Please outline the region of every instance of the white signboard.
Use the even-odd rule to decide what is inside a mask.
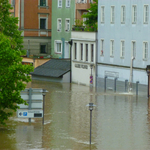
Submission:
[[[20,118],[42,118],[43,116],[43,110],[18,110],[17,113],[17,117]]]
[[[43,107],[43,102],[31,102],[31,109],[42,109]],[[20,104],[17,106],[20,106],[20,109],[28,109],[29,105]],[[27,103],[28,103],[28,102],[27,101]]]
[[[17,117],[22,118],[40,118],[44,117],[43,112],[44,114],[43,102],[44,104],[43,100],[44,101],[43,97],[45,97],[45,93],[49,91],[42,89],[34,89],[31,88],[27,89],[23,90],[25,91],[21,91],[21,98],[25,100],[28,104],[28,105],[21,104],[17,105],[21,108],[17,110]]]
[[[119,78],[119,73],[118,72],[106,71],[105,72],[105,76],[111,77],[115,77]]]

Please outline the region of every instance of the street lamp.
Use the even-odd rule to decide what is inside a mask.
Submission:
[[[91,72],[91,77],[92,75],[93,64],[90,64]]]
[[[43,121],[42,122],[44,126],[44,118],[45,106],[45,98],[46,92],[49,92],[45,89],[44,88],[42,92],[43,98]]]
[[[91,144],[91,135],[92,123],[92,111],[94,106],[97,106],[92,103],[88,103],[90,104],[85,105],[89,107],[90,113],[90,146]]]

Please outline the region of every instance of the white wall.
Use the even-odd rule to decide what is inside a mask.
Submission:
[[[96,63],[96,42],[97,36],[96,32],[82,32],[74,31],[70,34],[72,35],[71,38],[73,40],[72,51],[72,59],[71,57],[72,63],[72,82],[89,86],[90,84],[91,69],[91,65],[93,66],[92,69],[93,82],[93,86],[95,86],[96,78],[95,80],[96,73],[95,69]],[[80,45],[83,44],[83,60],[81,60],[81,49]],[[86,60],[86,45],[88,45],[88,60]],[[91,59],[91,53],[92,55],[91,48],[92,50],[91,45],[93,45],[93,62]],[[76,59],[75,56],[75,42],[76,44]]]
[[[123,81],[128,80],[129,82],[130,74],[130,69],[128,68],[117,67],[105,65],[98,65],[98,77],[103,78],[104,78],[106,74],[104,73],[108,71],[109,72],[113,74],[116,74],[114,73],[118,74],[118,79],[119,81]],[[147,74],[145,70],[141,70],[135,69],[133,71],[133,83],[136,83],[136,81],[139,81],[140,84],[144,84],[147,85],[148,81],[148,79]]]

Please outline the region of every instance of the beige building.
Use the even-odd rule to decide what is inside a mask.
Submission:
[[[86,19],[87,18],[82,18],[82,15],[87,13],[88,11],[86,10],[90,8],[90,3],[93,3],[93,0],[75,0],[76,4],[75,15],[76,16],[75,20],[79,20],[84,22]]]
[[[22,33],[22,36],[24,36],[24,41],[23,45],[25,50],[26,48],[28,56],[29,55],[46,56],[50,55],[51,41],[51,12],[52,0],[9,0],[9,1],[13,8],[14,9],[10,10],[12,14],[16,17],[18,17],[19,21],[18,26],[20,31],[21,29]]]

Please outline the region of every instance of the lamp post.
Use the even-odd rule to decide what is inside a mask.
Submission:
[[[92,126],[92,111],[94,106],[97,106],[92,103],[88,103],[90,104],[85,105],[89,107],[90,113],[90,146],[91,144],[91,138],[92,130],[91,132]]]
[[[42,122],[44,126],[44,120],[45,108],[45,98],[46,92],[49,92],[45,89],[44,88],[42,92],[43,98],[43,119]]]
[[[71,63],[72,51],[71,52],[73,41],[71,40],[67,42],[70,44],[70,84],[72,81],[72,70],[71,67],[72,69]]]

